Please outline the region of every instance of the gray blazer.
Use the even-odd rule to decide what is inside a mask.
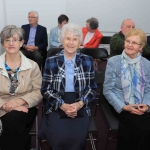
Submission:
[[[49,40],[50,48],[58,48],[61,44],[58,40],[58,36],[59,38],[58,33],[58,27],[55,27],[50,30],[50,35]]]
[[[122,89],[121,78],[121,55],[119,55],[109,58],[106,69],[104,85],[103,86],[103,93],[106,98],[108,101],[114,108],[118,113],[121,113],[122,109],[126,104],[125,103]],[[144,68],[145,78],[146,82],[145,83],[144,93],[143,102],[145,104],[150,105],[150,61],[149,61],[143,57],[142,56],[143,70]]]

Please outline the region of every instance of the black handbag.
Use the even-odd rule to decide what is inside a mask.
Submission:
[[[75,102],[75,93],[73,92],[67,92],[67,94],[66,92],[64,96],[63,99],[64,97],[64,102],[68,104],[76,103]],[[67,116],[66,113],[59,108],[58,113],[59,113],[58,118],[71,118]],[[75,118],[79,117],[83,117],[84,115],[84,110],[81,108],[82,109],[78,110],[77,115]]]

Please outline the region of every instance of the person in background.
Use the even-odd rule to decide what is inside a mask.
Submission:
[[[148,36],[147,37],[147,43],[150,47],[150,35]]]
[[[52,57],[47,58],[44,71],[41,92],[45,99],[45,114],[44,114],[39,133],[39,137],[46,138],[50,146],[54,150],[83,150],[85,143],[86,139],[89,120],[89,116],[91,115],[90,104],[94,99],[96,95],[96,91],[97,86],[94,80],[94,76],[95,74],[94,69],[93,62],[91,57],[80,53],[79,47],[81,43],[82,39],[82,34],[81,29],[77,24],[70,23],[63,26],[60,32],[60,40],[64,47],[64,49],[58,54]]]
[[[37,63],[41,69],[42,62],[44,66],[45,63],[45,59],[47,58],[47,48],[48,44],[47,33],[47,29],[45,27],[38,24],[39,15],[38,14],[36,11],[30,11],[28,14],[28,18],[29,24],[24,25],[23,24],[21,28],[23,28],[25,32],[25,38],[24,43],[21,49],[22,53],[28,58],[29,58]],[[43,59],[43,63],[42,61]]]
[[[103,36],[101,32],[98,30],[99,24],[98,20],[95,18],[93,17],[89,19],[86,21],[86,27],[84,27],[82,28],[83,38],[83,42],[82,44],[84,48],[98,48],[98,47]]]
[[[113,107],[115,109],[117,118],[119,119],[118,136],[117,150],[149,150],[150,148],[150,90],[150,62],[141,55],[144,47],[147,41],[146,33],[140,29],[131,29],[126,33],[125,38],[124,49],[121,55],[114,56],[109,59],[107,64],[105,76],[104,87],[103,91],[104,95],[108,101]]]
[[[0,57],[0,115],[0,119],[2,123],[2,128],[3,128],[2,132],[0,136],[0,150],[30,150],[30,139],[29,132],[32,126],[37,113],[37,109],[36,106],[38,105],[42,98],[40,91],[42,80],[41,73],[37,64],[37,63],[27,58],[20,52],[20,48],[24,42],[24,32],[22,28],[19,28],[13,25],[8,25],[3,28],[0,34],[1,43],[5,50],[5,51]]]
[[[50,32],[50,39],[49,40],[50,48],[60,48],[58,47],[62,48],[63,47],[60,41],[59,36],[60,31],[63,26],[64,25],[68,23],[69,19],[66,15],[62,14],[58,17],[58,26],[51,29]]]
[[[121,25],[121,30],[120,32],[113,35],[110,41],[110,57],[117,55],[123,54],[122,53],[124,49],[125,35],[129,30],[130,30],[134,28],[135,28],[135,24],[131,19],[127,19],[123,21]],[[149,61],[150,59],[150,48],[147,43],[143,48],[142,56],[148,59]]]

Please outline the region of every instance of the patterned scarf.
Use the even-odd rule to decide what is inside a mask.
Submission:
[[[124,50],[122,54],[121,69],[121,73],[122,77],[121,78],[122,86],[125,102],[128,104],[138,104],[142,103],[143,99],[144,90],[145,82],[145,77],[143,69],[143,65],[141,59],[141,54],[139,53],[136,58],[132,59],[127,56]]]
[[[18,87],[18,81],[17,72],[19,71],[19,67],[16,69],[11,69],[6,63],[5,61],[5,69],[7,70],[10,80],[11,84],[10,82],[10,87],[9,91],[11,95],[14,95]]]

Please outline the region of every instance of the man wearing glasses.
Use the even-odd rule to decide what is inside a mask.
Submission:
[[[28,18],[29,24],[23,25],[22,26],[25,32],[25,40],[22,48],[21,49],[22,53],[27,57],[33,60],[41,67],[42,61],[42,59],[45,60],[47,56],[47,49],[46,49],[48,44],[47,35],[47,29],[44,27],[38,24],[38,20],[39,16],[37,12],[36,11],[32,11],[28,13]]]
[[[126,33],[133,28],[135,28],[135,24],[131,19],[127,19],[123,21],[121,25],[121,30],[120,32],[113,35],[110,41],[110,57],[117,55],[123,54],[122,53],[123,49],[124,51],[125,35]],[[150,48],[147,43],[143,49],[142,56],[148,59],[149,61],[150,59]],[[132,44],[134,44],[133,42]]]

